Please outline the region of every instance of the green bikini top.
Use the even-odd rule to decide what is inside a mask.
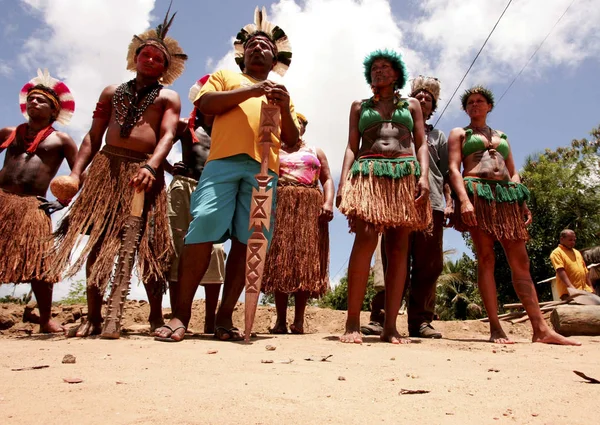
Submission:
[[[474,134],[472,128],[464,128],[465,132],[465,141],[462,148],[463,157],[466,157],[476,152],[482,151],[490,149],[485,139],[479,134]],[[506,160],[510,152],[510,148],[508,143],[506,134],[500,134],[495,130],[492,129],[492,134],[496,134],[502,139],[499,145],[495,148],[503,157]]]
[[[399,101],[395,110],[394,111],[390,120],[386,120],[382,118],[378,111],[373,108],[374,104],[372,98],[362,102],[358,126],[361,136],[365,130],[377,124],[387,122],[402,125],[412,132],[414,124],[411,113],[408,106],[409,106],[408,101],[404,100]]]

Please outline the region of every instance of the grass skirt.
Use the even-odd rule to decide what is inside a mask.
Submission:
[[[95,247],[100,246],[94,266],[87,278],[88,286],[97,287],[103,294],[108,285],[120,249],[125,223],[130,214],[131,206],[134,190],[129,183],[147,159],[148,155],[122,148],[106,145],[95,157],[90,167],[82,191],[55,232],[56,240],[54,270],[65,271],[66,277],[72,277],[80,270]],[[164,175],[159,172],[151,191],[146,193],[141,238],[136,258],[138,276],[145,284],[149,284],[156,293],[166,290],[166,279],[173,251],[167,212],[167,204],[164,180]],[[75,262],[69,267],[72,252],[80,243],[83,234],[88,234],[89,238]]]
[[[476,218],[478,227],[498,240],[520,240],[525,241],[529,240],[529,235],[525,225],[524,215],[521,209],[522,204],[529,199],[529,191],[523,184],[511,182],[501,182],[470,177],[465,177],[465,187],[475,210]],[[471,229],[462,221],[460,200],[455,199],[454,213],[450,221],[450,225],[460,232],[465,232]]]
[[[0,283],[26,283],[37,281],[53,284],[59,281],[60,274],[53,271],[49,264],[50,260],[47,256],[52,247],[52,223],[50,218],[43,210],[39,209],[40,203],[35,196],[23,196],[9,193],[0,189],[0,239]]]
[[[294,293],[300,291],[308,291],[312,298],[320,297],[328,291],[329,287],[328,267],[329,263],[329,243],[328,222],[320,218],[321,207],[324,201],[322,192],[316,187],[289,185],[280,185],[277,189],[277,203],[274,233],[270,249],[267,256],[263,278],[263,292],[271,294],[277,291],[288,293]]]
[[[406,156],[398,158],[360,158],[354,162],[349,174],[348,181],[344,184],[342,192],[342,199],[339,209],[343,214],[347,216],[351,232],[355,232],[355,224],[357,219],[363,220],[377,232],[382,234],[387,228],[404,227],[420,231],[431,229],[432,223],[432,211],[429,198],[419,204],[415,203],[415,193],[420,172],[420,165],[413,156]]]

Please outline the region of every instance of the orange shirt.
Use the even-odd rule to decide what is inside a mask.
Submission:
[[[588,271],[582,256],[578,250],[565,247],[563,245],[559,245],[550,255],[550,259],[555,270],[562,268],[564,269],[570,281],[575,288],[593,293],[593,289],[587,284],[587,279]],[[560,296],[568,294],[567,288],[566,284],[557,276],[557,286]]]
[[[261,147],[259,141],[259,131],[261,103],[267,101],[265,96],[250,98],[223,114],[215,116],[211,134],[211,147],[207,162],[240,154],[246,154],[261,163]],[[196,101],[206,93],[216,91],[229,91],[253,85],[261,82],[247,75],[227,70],[221,70],[212,74],[203,87],[195,100]],[[271,147],[269,158],[269,169],[278,174],[279,170],[279,149],[282,141],[273,136],[274,146]],[[290,110],[295,123],[299,127],[293,103],[290,101]]]

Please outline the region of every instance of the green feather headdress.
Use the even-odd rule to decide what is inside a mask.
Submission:
[[[137,71],[134,59],[144,46],[150,46],[156,47],[164,53],[167,61],[167,69],[159,81],[163,84],[167,85],[171,84],[183,73],[186,61],[188,57],[184,52],[177,41],[167,35],[176,14],[176,12],[169,18],[172,0],[163,21],[154,29],[149,30],[139,35],[134,35],[128,49],[127,60],[127,69],[133,72]]]
[[[390,62],[395,70],[400,74],[396,84],[396,89],[402,89],[408,80],[408,73],[404,62],[400,54],[388,49],[379,49],[372,52],[367,56],[365,58],[363,62],[364,68],[364,74],[367,82],[370,86],[372,84],[371,73],[371,68],[375,60],[380,59],[384,59]]]
[[[263,6],[262,10],[256,7],[254,15],[254,22],[243,27],[237,35],[234,42],[235,54],[235,61],[243,72],[244,70],[244,52],[245,46],[249,39],[258,34],[266,36],[275,46],[275,52],[277,63],[272,70],[282,76],[283,76],[291,64],[292,54],[292,50],[291,45],[286,34],[279,26],[275,25],[267,20],[266,10]]]
[[[466,110],[467,101],[470,96],[474,94],[479,94],[486,98],[487,102],[492,105],[492,110],[495,102],[493,93],[485,87],[481,85],[477,85],[470,88],[465,91],[460,98],[463,110]]]

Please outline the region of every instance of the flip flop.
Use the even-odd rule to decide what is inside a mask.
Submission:
[[[229,328],[229,329],[218,325],[215,329],[214,338],[223,341],[243,341],[244,337],[241,334],[239,329],[235,327]],[[223,338],[226,334],[230,338]]]
[[[362,334],[367,335],[379,335],[383,332],[383,328],[380,323],[372,321],[367,325],[361,326],[360,330]]]
[[[181,325],[173,329],[168,325],[166,324],[157,329],[163,328],[167,328],[171,331],[171,335],[168,337],[163,337],[155,336],[154,339],[155,341],[166,342],[174,343],[175,342],[180,342],[184,339],[178,340],[176,340],[172,338],[172,336],[177,330],[182,329],[187,330],[185,326]]]

